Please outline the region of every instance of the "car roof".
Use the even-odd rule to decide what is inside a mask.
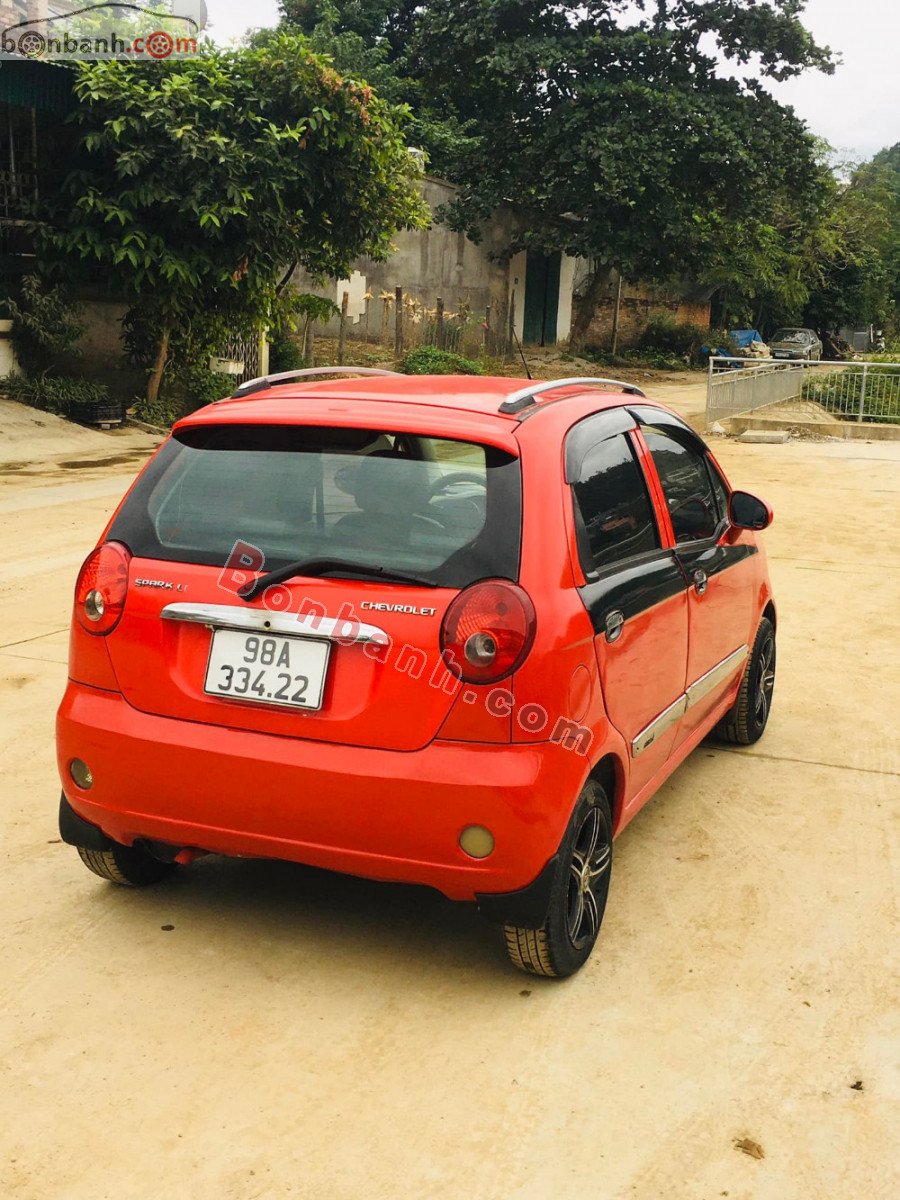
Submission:
[[[536,382],[521,378],[470,376],[377,376],[358,379],[298,380],[216,402],[180,420],[175,428],[208,424],[327,424],[339,426],[367,424],[436,436],[481,437],[495,445],[510,448],[515,445],[514,433],[521,414],[499,411],[506,398]],[[634,403],[636,397],[602,387],[560,383],[560,387],[538,397],[535,405],[526,409],[528,416],[564,398],[587,397],[595,411]],[[652,403],[640,397],[640,404]]]

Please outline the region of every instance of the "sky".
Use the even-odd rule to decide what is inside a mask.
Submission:
[[[782,103],[792,105],[816,135],[822,136],[845,157],[863,159],[900,140],[900,0],[808,0],[803,20],[820,44],[826,44],[841,55],[843,62],[831,77],[814,71],[770,88]],[[210,19],[209,32],[217,42],[225,43],[252,28],[277,24],[277,0],[207,0]]]

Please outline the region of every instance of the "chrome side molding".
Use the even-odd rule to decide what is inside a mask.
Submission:
[[[746,644],[732,653],[688,687],[686,694],[689,708],[707,695],[732,674],[743,664],[749,653],[749,648]]]
[[[647,749],[665,732],[683,716],[687,709],[687,696],[683,694],[678,699],[650,723],[632,742],[632,757],[636,758]]]
[[[636,758],[648,748],[692,707],[732,675],[745,661],[749,653],[749,647],[744,645],[732,653],[690,685],[684,693],[658,716],[632,740],[632,757]]]
[[[227,605],[192,603],[176,603],[165,606],[160,614],[162,619],[205,625],[211,629],[233,629],[263,634],[272,633],[320,640],[339,641],[343,643],[371,643],[388,646],[391,640],[386,632],[375,626],[345,619],[285,613]]]

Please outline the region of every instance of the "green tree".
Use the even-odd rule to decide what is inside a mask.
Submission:
[[[130,324],[152,331],[155,348],[146,398],[155,404],[175,329],[201,315],[260,325],[268,319],[285,267],[298,262],[315,276],[344,276],[357,256],[385,257],[397,229],[422,225],[427,215],[417,190],[417,169],[403,139],[403,112],[376,96],[367,85],[340,75],[299,37],[281,33],[255,49],[220,51],[209,48],[192,59],[145,65],[113,61],[81,65],[75,89],[80,104],[74,115],[83,136],[60,194],[43,205],[38,229],[41,255],[49,266],[71,271],[75,263],[107,269],[131,304]]]
[[[775,272],[784,265],[782,221],[788,211],[791,225],[806,231],[815,224],[827,191],[816,161],[815,143],[803,123],[764,89],[765,79],[782,80],[809,68],[832,71],[830,52],[816,44],[801,22],[801,0],[583,0],[367,0],[282,0],[284,20],[305,30],[341,64],[355,55],[414,110],[413,135],[428,152],[432,168],[460,185],[460,194],[444,218],[476,240],[485,218],[502,202],[515,200],[522,220],[508,251],[530,248],[585,257],[594,264],[576,313],[572,341],[581,341],[611,266],[634,279],[728,279],[733,263],[756,275],[754,287],[776,286]],[[805,293],[790,277],[785,286],[795,301]]]
[[[885,312],[882,319],[895,339],[900,340],[900,142],[875,154],[871,164],[870,171],[885,190],[888,197],[887,206],[887,218],[888,228],[881,255],[885,273]]]
[[[900,229],[900,193],[892,193],[886,174],[874,164],[864,164],[853,171],[848,181],[834,181],[833,199],[821,224],[820,253],[809,264],[808,278],[809,294],[804,307],[804,321],[822,330],[836,330],[848,325],[884,325],[896,303],[896,277],[892,280],[891,262],[896,260],[896,239]]]
[[[367,80],[388,101],[409,106],[411,116],[407,129],[408,142],[427,151],[431,171],[446,177],[453,177],[460,152],[466,148],[475,126],[443,105],[430,103],[425,91],[420,66],[412,54],[420,21],[427,7],[416,0],[281,0],[282,29],[307,35],[312,49],[329,55],[338,70]],[[271,31],[261,30],[254,35],[253,43],[264,44],[272,35]]]
[[[384,47],[390,60],[395,61],[405,58],[423,5],[416,0],[282,0],[279,5],[284,23],[309,35],[322,26],[328,26],[337,34],[351,34],[360,37],[367,45]]]
[[[848,325],[889,325],[898,307],[897,263],[900,243],[900,185],[900,176],[894,177],[878,156],[870,163],[832,165],[833,154],[828,146],[820,143],[818,177],[814,189],[805,196],[802,212],[786,197],[781,198],[768,224],[755,239],[745,239],[726,253],[712,253],[704,277],[721,289],[715,318],[724,325],[752,325],[769,334],[777,325],[803,323],[826,333]]]
[[[81,307],[69,296],[61,285],[48,288],[38,276],[30,275],[23,278],[18,299],[8,298],[7,305],[13,320],[12,341],[16,359],[26,375],[35,377],[48,374],[68,356],[77,355],[77,344],[87,327],[80,321]]]
[[[629,23],[619,0],[567,5],[540,0],[430,0],[421,15],[414,54],[427,100],[473,123],[478,133],[460,153],[454,172],[463,189],[448,216],[452,224],[476,237],[479,224],[500,201],[514,198],[526,218],[511,249],[530,247],[589,258],[595,267],[583,292],[573,327],[573,343],[582,341],[610,266],[641,279],[701,278],[712,254],[762,240],[786,197],[803,220],[817,208],[819,183],[813,140],[799,118],[764,91],[763,78],[783,79],[808,67],[830,70],[829,52],[816,46],[797,18],[801,6],[792,0],[660,0],[642,5],[639,17]],[[737,72],[731,78],[722,74],[722,58]]]

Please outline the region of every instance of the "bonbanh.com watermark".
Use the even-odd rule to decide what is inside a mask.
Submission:
[[[0,60],[79,61],[110,59],[157,61],[194,55],[198,52],[198,39],[207,23],[206,0],[159,0],[146,3],[86,3],[82,0],[0,0]]]

